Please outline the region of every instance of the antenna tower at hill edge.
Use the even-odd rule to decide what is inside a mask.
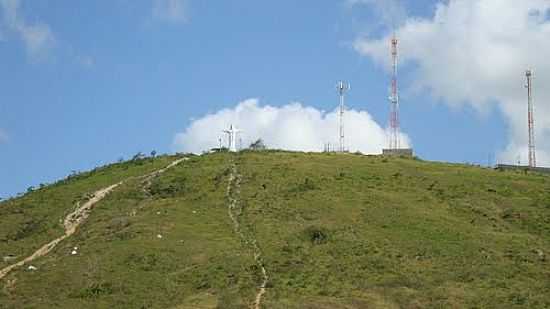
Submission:
[[[400,148],[399,115],[399,101],[398,90],[397,75],[398,53],[397,49],[398,41],[396,36],[394,32],[391,41],[392,69],[391,88],[391,93],[389,98],[390,102],[390,136],[389,149],[396,150]]]
[[[396,33],[394,32],[391,38],[391,57],[392,61],[391,86],[390,94],[389,98],[390,104],[389,131],[389,145],[388,149],[383,149],[383,155],[413,156],[413,150],[409,148],[401,148],[400,133],[399,108],[398,74],[398,41]]]
[[[533,72],[529,68],[526,72],[526,76],[527,82],[526,87],[528,91],[528,147],[529,167],[533,168],[537,166],[536,161],[535,135],[534,132],[534,115],[533,110],[532,87],[532,80]]]
[[[346,150],[345,144],[344,125],[345,102],[345,93],[351,89],[350,84],[343,81],[339,81],[337,85],[337,90],[339,94],[340,99],[339,108],[339,152],[345,152]]]

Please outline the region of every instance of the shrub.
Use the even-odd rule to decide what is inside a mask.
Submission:
[[[76,295],[73,295],[79,298],[96,298],[104,295],[108,295],[113,294],[113,288],[111,283],[107,282],[96,282],[91,284]]]
[[[309,241],[314,245],[318,245],[326,243],[329,239],[329,235],[328,230],[322,227],[314,226],[309,226],[304,232],[305,235],[308,240]]]
[[[249,149],[258,151],[259,150],[265,150],[267,148],[263,140],[261,138],[250,144]]]
[[[294,192],[305,192],[317,189],[317,187],[313,181],[310,178],[306,177],[303,183],[299,183],[295,188],[290,191]]]

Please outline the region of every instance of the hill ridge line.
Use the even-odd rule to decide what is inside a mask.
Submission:
[[[130,177],[125,180],[98,190],[92,194],[93,197],[81,206],[79,201],[77,204],[77,208],[66,216],[63,222],[65,230],[65,234],[55,239],[41,247],[32,254],[24,259],[0,270],[0,281],[14,269],[22,266],[38,258],[46,255],[52,251],[58,244],[75,233],[78,227],[88,218],[96,204],[102,200],[115,189],[133,177]],[[160,175],[169,169],[179,164],[183,161],[189,159],[186,157],[174,161],[164,168],[157,170],[144,176],[139,176],[148,179],[156,177]]]

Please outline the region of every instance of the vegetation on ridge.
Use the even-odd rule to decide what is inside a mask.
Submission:
[[[227,192],[232,161],[241,177],[238,197],[240,205],[239,221],[244,232],[256,239],[269,275],[268,289],[262,302],[264,308],[436,308],[444,307],[533,308],[550,308],[550,270],[547,263],[550,250],[550,184],[548,176],[498,171],[462,165],[425,162],[419,160],[348,154],[316,154],[262,151],[237,154],[219,153],[192,158],[146,184],[138,178],[131,178],[100,202],[77,233],[63,242],[47,256],[32,262],[37,270],[17,269],[0,281],[0,308],[234,308],[247,308],[252,304],[262,278],[250,248],[235,233],[228,211]],[[133,176],[140,176],[167,165],[174,158],[160,157],[143,164],[126,163],[46,188],[0,204],[0,252],[2,256],[14,255],[16,262],[63,231],[59,220],[90,192]],[[73,247],[79,247],[77,255],[70,254]]]

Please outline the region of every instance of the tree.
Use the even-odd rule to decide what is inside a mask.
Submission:
[[[150,154],[151,156],[151,157],[155,158],[157,153],[156,150],[152,150]]]
[[[249,148],[252,150],[265,150],[267,148],[262,139],[260,138],[254,142],[250,144]]]
[[[137,154],[133,156],[132,161],[134,161],[139,160],[144,158],[145,156],[142,152],[138,152]]]

